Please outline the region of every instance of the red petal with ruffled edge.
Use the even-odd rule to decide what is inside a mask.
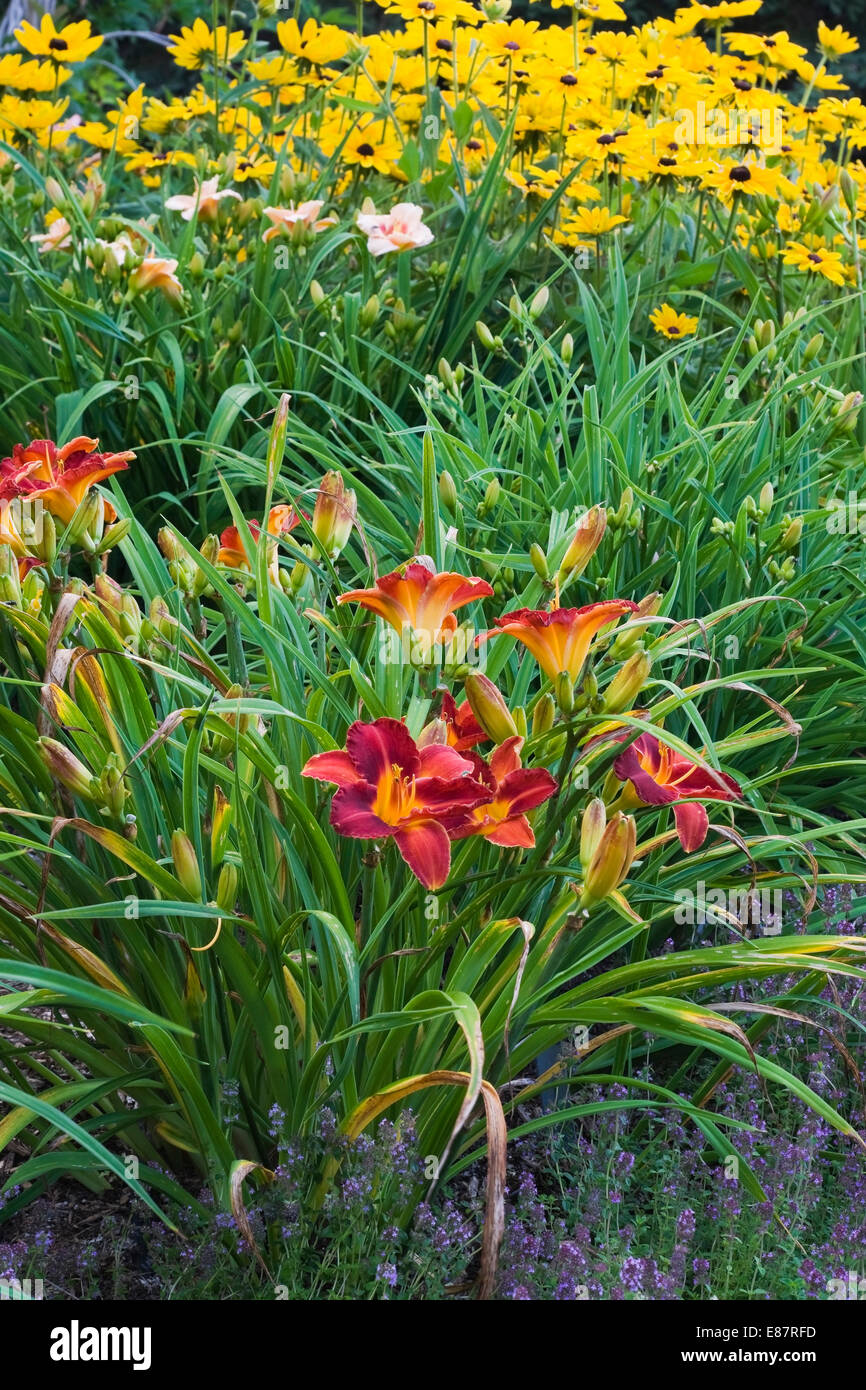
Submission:
[[[350,757],[345,751],[336,750],[313,755],[302,769],[301,775],[319,780],[330,782],[340,787],[352,786],[364,780],[357,771]]]
[[[448,835],[442,825],[435,821],[422,821],[400,828],[394,835],[395,842],[403,858],[413,873],[427,889],[434,890],[440,888],[447,880],[450,870],[450,843]]]
[[[545,769],[519,769],[506,777],[499,787],[496,800],[508,803],[511,815],[520,815],[539,806],[557,792],[558,786],[556,779]]]
[[[675,788],[658,784],[651,774],[643,769],[637,754],[632,746],[616,758],[613,766],[616,776],[623,781],[631,781],[638,796],[646,805],[664,805],[676,801],[679,794]]]
[[[674,811],[678,836],[683,849],[687,854],[695,850],[703,844],[709,829],[709,821],[707,812],[701,804],[693,802],[676,805]]]
[[[451,780],[471,774],[473,770],[472,762],[460,754],[453,746],[446,743],[429,743],[419,750],[418,763],[418,776],[423,778],[432,777]]]
[[[414,742],[404,724],[399,719],[381,718],[369,723],[355,721],[347,731],[346,750],[358,772],[365,781],[376,785],[383,776],[391,776],[393,767],[398,767],[404,775],[410,777],[418,773],[418,753]]]
[[[501,823],[495,830],[483,836],[491,843],[504,848],[533,848],[535,844],[535,836],[528,820],[524,815],[516,815]]]

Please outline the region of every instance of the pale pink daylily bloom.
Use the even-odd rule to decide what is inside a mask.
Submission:
[[[178,264],[176,259],[164,258],[151,254],[143,258],[141,263],[133,272],[130,278],[130,285],[136,292],[154,288],[161,290],[166,297],[175,302],[181,299],[183,292],[183,286],[175,274]]]
[[[310,200],[289,208],[267,207],[262,211],[272,224],[263,234],[263,240],[268,241],[284,233],[290,235],[296,226],[302,226],[315,232],[319,232],[330,226],[336,225],[338,219],[334,216],[319,219],[319,214],[324,204],[322,200]]]
[[[367,248],[371,255],[378,256],[390,252],[425,246],[433,242],[433,231],[422,221],[423,210],[420,206],[410,203],[401,203],[394,206],[388,214],[368,213],[359,213],[356,218],[357,226],[368,237]]]
[[[32,235],[29,241],[38,245],[40,254],[44,254],[49,251],[70,249],[72,244],[70,225],[65,217],[59,216],[50,223],[45,233]]]
[[[184,221],[191,221],[197,210],[199,219],[205,221],[213,221],[217,215],[219,201],[225,198],[241,199],[241,195],[233,189],[218,190],[218,176],[216,176],[197,185],[194,195],[174,195],[166,200],[165,206],[168,210],[179,211]]]

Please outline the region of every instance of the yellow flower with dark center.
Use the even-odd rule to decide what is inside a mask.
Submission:
[[[191,27],[182,27],[180,35],[170,35],[172,43],[167,50],[179,67],[190,70],[197,70],[209,65],[230,62],[246,45],[246,35],[241,31],[229,31],[226,26],[219,26],[212,32],[203,19],[196,18]]]
[[[698,318],[679,313],[670,304],[664,303],[650,314],[650,322],[657,332],[670,340],[675,340],[694,334],[698,326]]]
[[[845,268],[840,253],[831,249],[817,246],[811,247],[800,242],[789,242],[783,254],[783,264],[804,272],[819,275],[837,285],[844,285],[846,279]]]
[[[569,234],[595,238],[611,233],[617,227],[626,223],[628,219],[620,214],[613,214],[607,207],[597,208],[580,208],[563,223],[563,231]]]
[[[57,29],[51,14],[44,14],[38,28],[25,20],[15,32],[15,36],[21,46],[30,54],[48,59],[55,64],[83,62],[101,47],[103,40],[101,36],[91,36],[91,21],[84,20],[64,26],[61,30]]]

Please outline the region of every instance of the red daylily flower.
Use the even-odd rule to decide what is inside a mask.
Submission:
[[[337,784],[338,789],[331,802],[330,823],[339,834],[347,837],[376,840],[393,838],[399,851],[413,873],[429,889],[438,889],[446,882],[450,869],[450,835],[466,823],[469,809],[490,797],[489,787],[477,780],[474,765],[445,743],[431,743],[419,748],[401,721],[381,717],[371,723],[355,722],[348,730],[345,750],[313,755],[302,770],[302,775]]]
[[[0,501],[10,501],[17,497],[38,499],[63,525],[67,525],[91,486],[126,468],[135,455],[132,451],[112,454],[98,454],[98,440],[87,437],[78,437],[60,448],[51,440],[34,440],[28,445],[15,444],[11,457],[0,460]],[[117,515],[110,503],[104,502],[105,521],[113,521]]]
[[[511,736],[495,748],[488,765],[476,754],[470,755],[478,780],[490,788],[491,799],[470,809],[470,825],[455,832],[451,837],[457,839],[476,834],[481,835],[492,843],[504,847],[532,848],[535,844],[535,836],[525,813],[542,804],[558,791],[558,783],[546,769],[523,769],[520,754],[524,740],[518,736]]]
[[[566,672],[572,681],[576,681],[584,664],[592,641],[599,630],[628,612],[637,610],[637,605],[630,600],[612,599],[577,608],[554,608],[550,610],[515,610],[496,619],[496,628],[482,635],[481,640],[507,633],[525,645],[536,659],[547,677],[554,682],[561,672]]]
[[[437,572],[430,557],[422,556],[414,559],[400,569],[381,577],[373,588],[352,590],[338,597],[337,603],[359,602],[365,609],[377,614],[399,632],[407,628],[424,636],[427,642],[449,642],[457,626],[455,611],[476,599],[493,596],[493,588],[487,581],[450,572]]]
[[[622,799],[633,806],[674,804],[677,832],[683,849],[687,854],[703,845],[709,827],[708,814],[703,806],[694,801],[685,803],[683,798],[696,797],[717,801],[733,801],[742,797],[742,791],[737,782],[727,774],[705,769],[651,735],[642,734],[613,762],[616,776],[628,784]],[[619,742],[628,736],[628,730],[616,736]]]
[[[442,702],[439,720],[429,727],[434,728],[440,721],[445,724],[446,742],[459,752],[463,752],[482,742],[489,741],[489,736],[478,723],[467,698],[458,704],[449,691],[442,691]]]
[[[250,569],[253,562],[246,552],[237,526],[231,525],[223,530],[220,536],[220,548],[217,559],[219,564],[234,568]],[[267,528],[268,534],[275,537],[288,534],[298,526],[303,515],[287,504],[280,504],[271,508],[268,515]],[[258,520],[250,519],[248,525],[253,542],[258,542],[261,531],[261,526]]]

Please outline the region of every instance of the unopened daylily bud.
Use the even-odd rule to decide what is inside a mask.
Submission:
[[[548,286],[542,286],[535,294],[530,302],[528,309],[529,317],[534,321],[541,317],[548,303],[550,296]]]
[[[234,911],[237,896],[238,872],[234,865],[226,863],[222,867],[218,881],[216,899],[217,904],[224,912],[229,913]]]
[[[864,398],[860,392],[850,392],[839,401],[834,410],[834,414],[837,418],[837,426],[843,433],[854,433]]]
[[[636,825],[633,817],[616,812],[605,828],[585,875],[582,904],[602,901],[617,889],[627,875],[635,854],[636,844]]]
[[[544,550],[537,542],[533,542],[530,548],[529,555],[534,570],[539,579],[546,582],[549,578],[549,570],[546,556]]]
[[[213,865],[219,864],[224,857],[228,834],[231,823],[232,811],[231,803],[218,785],[214,791],[212,814],[211,845],[211,861]]]
[[[759,497],[759,507],[764,516],[769,516],[772,509],[774,498],[774,489],[772,483],[768,482],[763,485]]]
[[[645,684],[650,672],[652,663],[646,652],[641,651],[633,654],[612,680],[605,693],[603,710],[607,713],[616,713],[633,708],[636,697]]]
[[[574,338],[569,332],[563,338],[560,349],[560,355],[562,360],[565,365],[570,365],[573,357],[574,347]]]
[[[124,804],[130,793],[130,789],[123,777],[124,760],[115,752],[109,754],[99,780],[99,797],[104,803],[104,809],[117,819],[122,813]]]
[[[557,676],[554,684],[556,701],[559,708],[563,714],[568,715],[573,712],[575,703],[573,683],[567,671],[562,671]]]
[[[92,553],[101,540],[105,515],[105,505],[101,496],[96,491],[91,491],[85,497],[74,514],[69,524],[68,540],[73,545],[80,545],[85,551]]]
[[[486,350],[491,352],[496,350],[496,341],[493,334],[485,323],[479,320],[475,325],[476,334],[481,344]]]
[[[445,357],[439,359],[437,369],[438,375],[440,380],[447,389],[453,392],[456,390],[456,383],[453,370]]]
[[[632,654],[647,632],[648,624],[625,627],[612,643],[610,653],[614,660],[623,660]],[[654,591],[639,601],[637,613],[630,616],[630,623],[641,617],[655,617],[660,609],[663,597],[662,592]]]
[[[803,363],[806,364],[810,362],[817,356],[820,351],[824,341],[824,335],[819,332],[814,335],[809,341],[806,346],[803,353]]]
[[[362,328],[367,329],[373,326],[378,318],[380,311],[380,301],[378,296],[373,294],[360,309],[359,314],[359,323]]]
[[[103,555],[122,542],[127,536],[131,529],[131,518],[122,518],[105,531],[98,553]]]
[[[315,279],[310,282],[310,296],[312,301],[315,306],[319,306],[327,298],[326,293],[320,283]]]
[[[797,517],[792,520],[778,542],[781,550],[789,550],[793,549],[798,545],[802,535],[803,527],[803,521],[802,517]]]
[[[325,474],[320,484],[316,499],[312,523],[313,532],[324,553],[332,560],[338,558],[348,541],[357,516],[357,497],[353,490],[347,489],[342,475],[334,469]]]
[[[201,879],[197,857],[193,844],[183,830],[178,829],[173,832],[171,839],[171,854],[176,875],[186,892],[194,899],[200,900],[202,890]]]
[[[447,511],[453,515],[457,508],[458,498],[456,486],[453,476],[447,470],[443,470],[438,476],[438,485],[440,501]]]
[[[21,589],[17,559],[10,545],[6,544],[0,544],[0,602],[10,604],[17,608],[21,606]]]
[[[498,503],[501,491],[501,485],[498,478],[494,477],[488,483],[482,505],[484,510],[485,515],[494,509]]]
[[[559,571],[559,578],[561,583],[581,575],[600,544],[607,526],[607,516],[604,508],[597,505],[591,508],[579,518],[575,532],[561,563]]]
[[[595,797],[585,809],[581,822],[580,843],[580,861],[584,871],[588,869],[596,853],[607,823],[605,803],[601,798]]]
[[[632,487],[626,487],[622,494],[619,508],[615,510],[609,509],[607,516],[612,528],[619,529],[626,524],[631,514],[634,498]]]
[[[75,795],[92,800],[98,795],[98,787],[94,787],[96,780],[84,764],[64,745],[52,738],[45,736],[38,740],[40,754],[50,774],[68,790]]]
[[[473,713],[478,723],[488,736],[497,744],[518,733],[517,727],[501,693],[493,682],[479,672],[473,671],[466,676],[465,683],[466,695]]]
[[[527,716],[525,706],[516,706],[513,712],[514,723],[519,737],[525,741],[528,736],[528,729]]]
[[[549,731],[553,726],[556,715],[556,706],[553,697],[547,692],[536,701],[533,712],[532,732],[533,737],[537,737]]]

